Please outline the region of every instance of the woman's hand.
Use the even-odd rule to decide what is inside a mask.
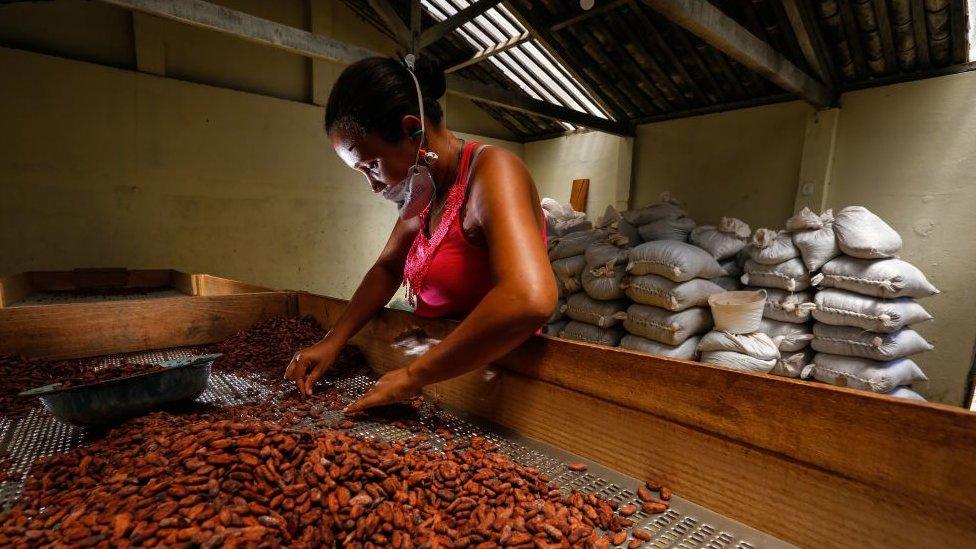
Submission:
[[[337,358],[342,347],[332,342],[327,338],[315,344],[296,352],[291,361],[286,368],[284,378],[295,381],[299,392],[305,395],[311,395],[315,383],[322,378]]]
[[[397,403],[410,398],[418,394],[423,384],[411,375],[408,368],[404,367],[389,372],[382,376],[370,389],[367,393],[344,409],[345,414],[352,414],[373,407]]]

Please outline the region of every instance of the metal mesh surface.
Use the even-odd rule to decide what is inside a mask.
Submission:
[[[569,453],[492,424],[454,412],[428,406],[419,415],[419,422],[430,426],[440,423],[452,431],[456,439],[480,435],[523,465],[534,467],[546,475],[567,494],[574,489],[624,503],[636,501],[636,490],[641,482]],[[654,538],[643,547],[693,549],[751,549],[759,547],[790,547],[783,542],[674,495],[670,508],[663,514],[649,515],[639,511],[631,517],[635,525],[651,533]],[[20,495],[25,474],[36,459],[68,450],[86,442],[86,430],[61,423],[39,408],[20,419],[0,418],[0,456],[8,456],[7,471],[12,479],[0,484],[0,504],[7,505]],[[273,392],[259,380],[214,371],[208,388],[199,400],[223,406],[273,399]],[[197,353],[193,347],[102,357],[93,360],[100,367],[116,365],[122,360],[144,363],[187,357]],[[349,431],[364,437],[392,440],[411,438],[412,432],[378,421],[360,421]],[[336,385],[344,399],[351,402],[368,388],[371,382],[365,375],[340,380]],[[433,431],[427,444],[441,450],[445,441]],[[589,470],[582,472],[570,471],[565,465],[570,462],[584,462]],[[325,410],[318,417],[329,420],[338,419],[341,413]]]

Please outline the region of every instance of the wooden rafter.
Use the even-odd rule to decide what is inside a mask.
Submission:
[[[498,5],[503,0],[479,0],[472,3],[455,14],[436,25],[425,30],[420,37],[419,47],[422,49],[432,44],[447,34],[460,27]]]
[[[755,36],[706,0],[643,0],[645,4],[747,67],[788,91],[794,93],[817,107],[826,107],[832,105],[835,99],[831,91],[820,82],[806,74],[768,44]]]
[[[538,20],[534,15],[519,9],[511,0],[506,0],[505,4],[509,11],[524,28],[530,33],[577,82],[591,99],[616,119],[620,121],[625,121],[629,118],[623,110],[601,92],[601,84],[588,79],[582,72],[576,70],[572,63],[568,63],[558,48],[554,46],[552,36],[549,32],[546,24]]]
[[[528,32],[501,43],[495,45],[491,47],[480,50],[465,60],[456,63],[445,69],[446,74],[477,64],[503,52],[518,46],[530,40],[531,36]]]
[[[405,48],[409,48],[411,41],[411,31],[396,12],[388,0],[366,0],[370,6],[394,35],[398,43]]]
[[[803,54],[808,64],[817,74],[822,82],[831,85],[833,81],[832,73],[829,69],[828,55],[824,44],[814,27],[816,23],[804,4],[804,0],[782,0],[783,6]]]
[[[194,26],[232,35],[238,38],[313,58],[349,64],[364,58],[383,55],[368,49],[350,45],[337,40],[201,0],[100,0],[101,2]],[[627,123],[616,122],[557,105],[536,100],[524,94],[503,89],[451,75],[448,79],[449,91],[467,97],[515,110],[564,121],[581,126],[621,135],[633,135],[633,128]]]

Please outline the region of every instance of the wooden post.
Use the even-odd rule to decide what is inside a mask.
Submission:
[[[807,120],[800,169],[798,186],[795,200],[794,213],[798,212],[805,206],[817,213],[821,212],[826,205],[833,160],[837,128],[841,109],[829,109],[811,113]]]

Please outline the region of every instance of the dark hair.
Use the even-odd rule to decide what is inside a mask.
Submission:
[[[325,112],[325,129],[328,134],[337,129],[361,135],[377,132],[387,141],[396,142],[404,138],[401,122],[403,116],[410,114],[419,116],[419,106],[414,82],[406,65],[396,59],[384,57],[371,57],[356,62],[344,69],[332,88]],[[427,121],[436,124],[441,123],[443,112],[437,100],[444,95],[446,88],[445,74],[430,60],[421,58],[416,61],[414,73],[420,85]]]

